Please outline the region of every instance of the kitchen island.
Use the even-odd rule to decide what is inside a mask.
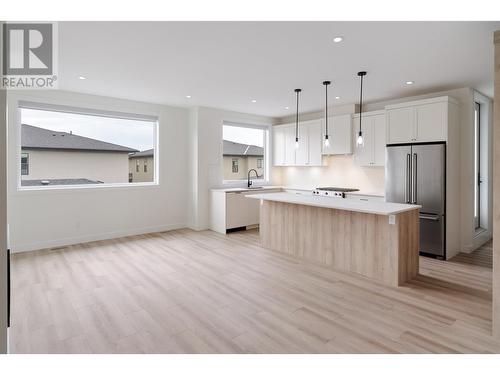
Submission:
[[[360,274],[391,286],[399,286],[418,275],[419,259],[419,205],[413,205],[382,202],[368,202],[300,194],[276,193],[248,195],[247,199],[260,199],[260,239],[263,247],[288,254],[296,257],[323,264],[338,270]]]

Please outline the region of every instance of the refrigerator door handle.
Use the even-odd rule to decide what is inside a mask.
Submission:
[[[411,202],[414,204],[418,203],[417,202],[417,154],[415,153],[413,154],[412,169],[412,197]]]
[[[411,155],[407,154],[406,162],[405,179],[405,203],[410,203],[410,179],[411,159]]]
[[[421,219],[435,221],[439,221],[440,219],[439,215],[434,215],[420,214],[419,217]]]

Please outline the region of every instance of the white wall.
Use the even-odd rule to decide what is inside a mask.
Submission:
[[[7,155],[6,150],[7,146],[6,137],[7,132],[6,115],[6,90],[0,90],[0,353],[7,353],[7,342],[7,258],[6,254],[7,244],[7,190],[6,173]],[[2,23],[0,23],[0,31],[2,28]],[[0,41],[1,39],[1,30],[0,32]]]
[[[188,182],[188,110],[179,108],[123,100],[54,90],[8,93],[9,131],[8,153],[9,157],[8,174],[9,179],[8,190],[9,205],[8,214],[12,251],[23,251],[140,233],[152,232],[185,227],[188,220],[188,195],[186,189]],[[79,189],[70,187],[54,190],[18,191],[16,186],[19,170],[19,133],[16,128],[19,123],[16,107],[19,100],[32,101],[95,109],[157,116],[159,120],[158,156],[159,160],[159,184],[151,186],[97,187]]]
[[[29,154],[29,174],[21,176],[22,180],[53,179],[72,179],[83,178],[106,183],[128,183],[129,163],[128,153],[100,152],[70,151],[36,150],[31,149],[22,151]]]
[[[222,126],[224,121],[236,123],[263,125],[271,126],[274,120],[269,117],[259,116],[204,107],[197,107],[190,110],[189,136],[190,148],[189,164],[192,169],[190,173],[189,191],[191,196],[190,219],[190,227],[197,230],[209,229],[209,188],[220,187],[223,183],[223,157]],[[277,180],[273,168],[270,172],[270,183]],[[242,181],[240,185],[246,184]]]

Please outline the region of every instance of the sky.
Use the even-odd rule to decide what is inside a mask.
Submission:
[[[223,139],[225,140],[262,147],[264,146],[264,130],[260,129],[257,129],[240,127],[224,125],[223,128]]]
[[[21,123],[55,131],[70,132],[74,134],[128,147],[142,151],[153,148],[154,140],[154,124],[148,121],[130,120],[51,111],[21,108]],[[223,125],[223,139],[240,143],[264,147],[264,130],[249,128]]]
[[[21,123],[39,127],[55,131],[72,132],[74,134],[99,140],[132,148],[142,151],[153,148],[154,140],[154,123],[147,121],[131,120],[105,117],[39,110],[21,108]]]

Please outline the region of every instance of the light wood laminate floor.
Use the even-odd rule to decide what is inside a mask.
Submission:
[[[459,253],[450,260],[453,262],[468,264],[478,265],[483,267],[492,268],[493,262],[493,244],[492,239],[478,249],[470,253]]]
[[[14,353],[476,353],[500,352],[500,343],[491,338],[491,269],[475,265],[421,258],[421,276],[401,288],[388,287],[355,275],[339,272],[261,248],[257,231],[238,232],[225,236],[209,231],[178,230],[164,233],[138,236],[15,255],[12,260],[13,294],[10,351]]]

